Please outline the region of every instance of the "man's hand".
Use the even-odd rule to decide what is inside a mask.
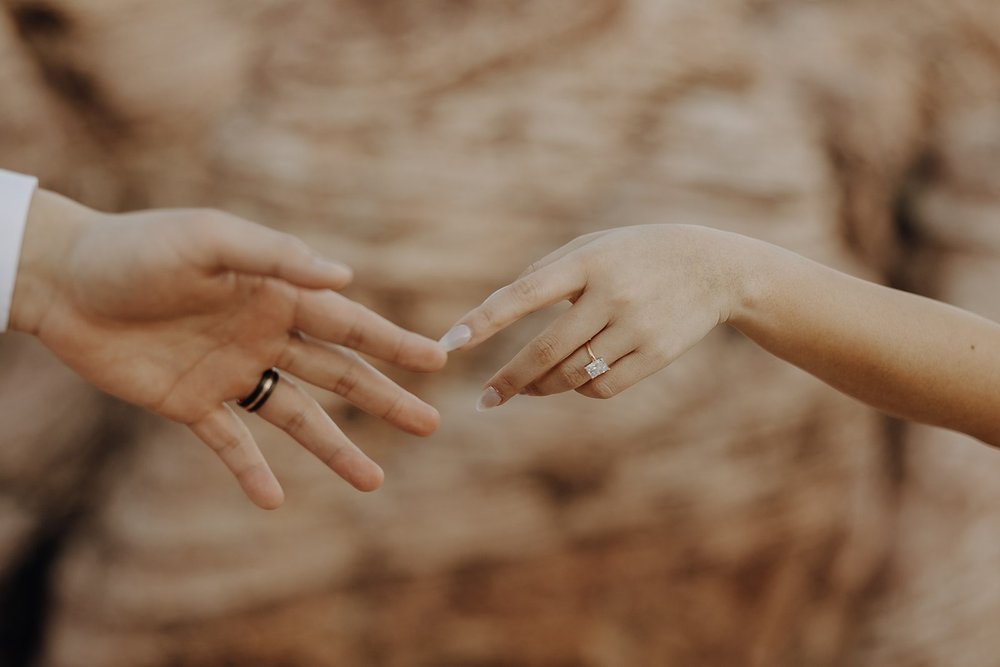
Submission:
[[[409,370],[434,371],[445,365],[446,355],[437,343],[401,328],[336,292],[351,282],[350,268],[318,256],[297,238],[212,210],[163,210],[124,215],[102,215],[49,192],[38,191],[32,203],[11,314],[11,328],[33,334],[86,380],[112,395],[186,425],[222,458],[253,502],[266,509],[280,506],[284,494],[246,426],[227,403],[250,394],[267,368],[276,367],[285,373],[259,415],[288,433],[357,489],[374,490],[382,483],[383,471],[351,442],[324,411],[289,375],[339,394],[366,411],[412,434],[429,435],[440,422],[437,411],[388,379],[356,354],[365,353]]]

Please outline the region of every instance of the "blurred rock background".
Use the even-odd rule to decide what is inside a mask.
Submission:
[[[541,314],[433,376],[393,375],[442,409],[444,427],[427,441],[404,437],[328,395],[324,404],[388,472],[384,489],[361,496],[268,426],[249,421],[288,492],[287,505],[272,514],[253,509],[218,462],[183,429],[137,413],[95,393],[22,337],[3,337],[0,361],[0,664],[54,667],[351,666],[420,667],[743,665],[994,667],[999,650],[1000,456],[961,435],[889,421],[765,354],[733,332],[721,329],[668,369],[610,402],[573,396],[515,402],[487,415],[473,411],[480,384],[552,315]],[[0,165],[39,175],[43,185],[105,210],[213,205],[292,232],[357,268],[351,296],[432,337],[531,261],[580,234],[604,227],[660,222],[704,223],[765,238],[847,271],[1000,317],[1000,5],[990,0],[176,0],[4,0],[0,14]]]

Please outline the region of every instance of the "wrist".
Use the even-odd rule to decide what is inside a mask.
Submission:
[[[34,335],[39,333],[46,314],[65,292],[69,274],[69,266],[72,252],[84,230],[96,214],[92,210],[54,193],[39,189],[33,195],[26,224],[15,284],[10,316],[10,329]]]
[[[762,318],[766,318],[769,308],[768,304],[774,294],[777,276],[790,253],[774,245],[755,239],[734,234],[734,246],[733,259],[730,264],[732,286],[729,312],[725,322],[735,328],[742,331]]]

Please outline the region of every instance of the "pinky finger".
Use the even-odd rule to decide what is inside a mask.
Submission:
[[[250,500],[263,509],[275,509],[283,503],[284,494],[279,482],[274,475],[246,426],[229,406],[221,405],[199,421],[188,425],[193,433],[213,450],[237,479],[241,487]]]

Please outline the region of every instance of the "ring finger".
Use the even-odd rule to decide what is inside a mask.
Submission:
[[[525,388],[526,395],[542,396],[565,392],[579,388],[605,373],[613,372],[614,364],[635,349],[637,343],[625,333],[625,328],[610,325],[591,339],[589,343],[593,358],[588,351],[586,342],[548,373]]]
[[[494,407],[520,392],[527,385],[542,377],[583,344],[596,332],[601,330],[607,323],[606,316],[595,307],[591,307],[585,296],[517,353],[512,360],[497,372],[490,380],[479,407]]]
[[[381,468],[363,453],[339,428],[317,402],[300,387],[286,376],[282,376],[270,397],[256,413],[263,418],[287,433],[354,487],[363,491],[372,491],[380,486],[384,476]]]
[[[428,435],[436,429],[440,420],[438,412],[432,407],[395,383],[354,352],[344,348],[325,344],[295,334],[290,341],[280,367],[309,383],[336,393],[368,413],[410,433],[418,435]]]

